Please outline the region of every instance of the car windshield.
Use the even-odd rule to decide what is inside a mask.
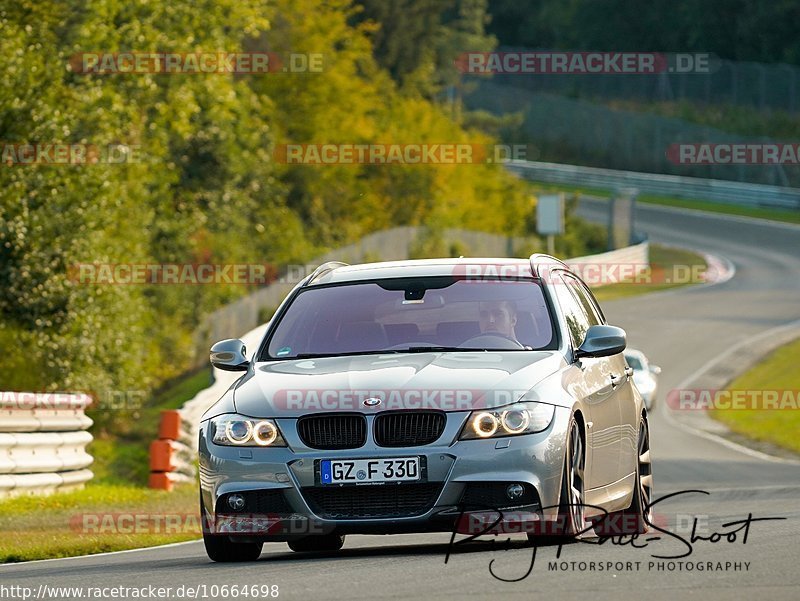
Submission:
[[[383,280],[314,287],[302,290],[282,315],[260,360],[382,352],[419,352],[427,350],[525,350],[555,348],[556,344],[550,314],[540,284],[534,280],[483,280],[479,282],[448,277]]]

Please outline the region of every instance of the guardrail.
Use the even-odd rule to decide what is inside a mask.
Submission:
[[[511,160],[506,165],[509,170],[528,180],[550,183],[574,185],[594,189],[605,189],[614,191],[625,188],[635,188],[644,193],[697,200],[704,200],[737,206],[766,207],[800,210],[800,189],[730,181],[607,169],[555,163]]]
[[[90,396],[82,394],[7,392],[0,392],[0,497],[16,496],[26,494],[43,494],[80,488],[94,476],[88,467],[94,460],[86,451],[86,447],[92,440],[92,436],[87,430],[93,422],[83,411],[92,401]]]

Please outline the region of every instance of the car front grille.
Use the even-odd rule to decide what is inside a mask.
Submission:
[[[375,419],[374,432],[376,444],[385,447],[395,447],[418,446],[430,444],[436,441],[443,433],[446,421],[446,414],[436,411],[405,412],[379,414]]]
[[[440,481],[427,483],[351,486],[320,486],[303,488],[302,492],[312,511],[319,516],[326,519],[352,519],[412,517],[424,514],[434,505],[443,485]]]
[[[304,444],[310,448],[331,450],[359,448],[366,443],[366,420],[364,416],[359,414],[339,414],[337,415],[317,415],[300,418],[297,423],[298,433]]]

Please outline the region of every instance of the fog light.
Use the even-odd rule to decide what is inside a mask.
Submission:
[[[227,501],[230,508],[235,511],[239,511],[243,509],[245,505],[245,500],[243,496],[239,494],[233,494],[228,496]]]
[[[508,486],[506,490],[507,497],[511,500],[515,500],[521,498],[524,493],[524,488],[520,483],[516,483]]]

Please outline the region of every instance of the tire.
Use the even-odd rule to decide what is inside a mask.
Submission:
[[[642,534],[647,532],[653,518],[653,511],[651,506],[653,482],[652,465],[650,456],[649,427],[646,419],[643,415],[640,420],[639,433],[637,440],[637,461],[635,482],[631,504],[627,509],[609,514],[608,518],[598,524],[595,528],[596,533],[601,536],[612,536]]]
[[[334,552],[339,550],[343,547],[345,539],[345,535],[327,534],[321,535],[310,536],[288,541],[288,545],[292,551],[299,552]]]
[[[583,436],[578,422],[573,415],[570,421],[567,438],[557,521],[553,526],[554,530],[545,534],[528,533],[528,539],[539,544],[546,544],[563,542],[567,538],[572,538],[585,529],[584,506],[585,462],[586,455]]]
[[[226,535],[211,534],[208,530],[205,517],[206,515],[202,497],[200,503],[201,515],[201,519],[203,526],[203,539],[206,552],[211,561],[224,563],[233,562],[245,562],[256,561],[260,556],[262,551],[263,543],[257,542],[233,542],[230,537]]]
[[[653,518],[653,510],[650,504],[652,502],[653,480],[652,464],[650,454],[649,426],[646,419],[643,415],[640,421],[639,436],[637,440],[637,464],[634,494],[631,505],[627,510],[627,514],[636,516],[637,533],[646,533]]]
[[[206,551],[208,556],[212,561],[219,562],[249,562],[258,560],[262,551],[262,543],[244,542],[233,542],[228,536],[220,535],[212,535],[204,533],[203,538]]]

